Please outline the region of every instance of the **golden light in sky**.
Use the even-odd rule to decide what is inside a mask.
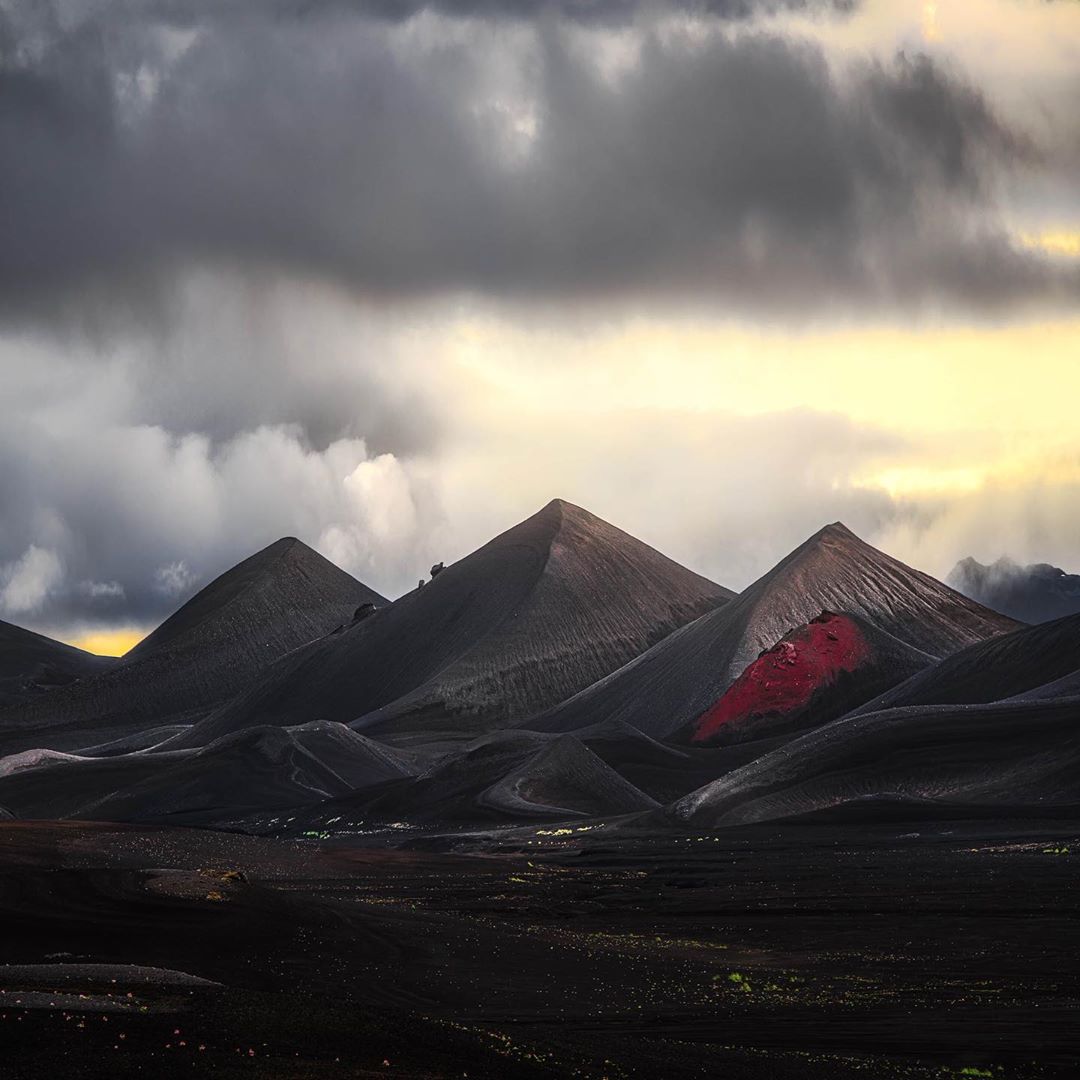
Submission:
[[[122,629],[92,631],[66,640],[66,643],[90,653],[105,656],[122,656],[137,644],[145,637],[146,631],[135,628],[120,628]]]
[[[1047,230],[1040,232],[1023,232],[1019,234],[1020,241],[1026,248],[1040,251],[1053,256],[1076,258],[1080,258],[1080,231],[1058,230]]]

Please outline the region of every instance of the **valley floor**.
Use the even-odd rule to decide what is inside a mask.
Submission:
[[[413,838],[411,850],[376,849],[349,838],[291,842],[209,832],[47,822],[3,822],[0,830],[0,1031],[5,1078],[242,1077],[335,1080],[347,1077],[490,1077],[965,1078],[1004,1080],[1076,1076],[1080,1070],[1080,839],[1074,827],[880,826],[870,832],[811,827],[616,840],[538,830],[485,839],[473,855],[441,851],[437,839]]]

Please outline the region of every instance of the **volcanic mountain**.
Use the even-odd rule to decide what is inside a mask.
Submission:
[[[634,538],[574,505],[558,499],[383,610],[286,656],[263,674],[256,685],[169,745],[190,747],[257,723],[293,724],[315,719],[337,720],[396,742],[468,737],[527,717],[563,699],[626,663],[674,630],[730,599],[731,592],[693,573]]]
[[[34,746],[69,749],[150,726],[191,721],[249,684],[255,674],[288,651],[349,621],[360,605],[383,605],[387,601],[295,538],[285,538],[256,553],[210,583],[119,661],[100,674],[7,708],[0,716],[4,751]]]
[[[1080,575],[1067,573],[1062,569],[1048,564],[1020,565],[1006,556],[991,565],[984,565],[970,557],[960,561],[947,578],[947,582],[962,593],[993,609],[1025,622],[1036,623],[1052,620],[1080,612]]]
[[[731,602],[684,627],[624,667],[528,723],[529,728],[547,731],[572,731],[605,720],[622,720],[660,739],[668,736],[711,711],[744,670],[791,631],[826,612],[848,614],[862,621],[851,626],[867,626],[910,649],[935,659],[1018,627],[1014,621],[982,607],[925,574],[912,569],[863,542],[839,522],[822,529]]]
[[[116,662],[112,657],[99,657],[12,624],[0,621],[0,709],[15,702],[26,695],[48,691],[102,671]]]

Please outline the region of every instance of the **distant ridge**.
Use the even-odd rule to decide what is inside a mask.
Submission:
[[[314,719],[336,719],[378,736],[433,738],[444,732],[456,737],[482,732],[530,715],[566,697],[613,670],[687,622],[729,600],[733,593],[686,569],[645,544],[578,507],[557,499],[372,617],[283,658],[250,690],[171,745],[197,745],[252,724],[295,724]]]
[[[113,658],[96,656],[60,642],[9,623],[0,621],[0,709],[17,701],[27,695],[51,690],[104,670],[116,662]]]
[[[205,711],[243,688],[257,672],[288,651],[351,620],[359,604],[383,605],[386,600],[298,540],[290,537],[276,541],[216,578],[117,663],[95,677],[0,712],[0,742],[5,752],[30,746],[70,749],[130,734],[133,729],[195,719]]]
[[[731,602],[677,631],[631,663],[527,724],[533,730],[572,731],[601,721],[622,720],[658,738],[669,736],[711,708],[748,666],[789,632],[826,611],[853,615],[912,649],[936,658],[1016,628],[1017,623],[975,603],[927,575],[910,568],[862,541],[841,523],[824,527]]]
[[[951,586],[988,607],[1025,622],[1036,623],[1049,621],[1080,612],[1080,575],[1067,573],[1062,569],[1045,563],[1023,566],[1004,556],[992,564],[985,565],[970,557],[960,561],[946,579]]]

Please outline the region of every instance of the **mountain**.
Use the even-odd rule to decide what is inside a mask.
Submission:
[[[0,743],[6,752],[31,746],[69,749],[130,734],[133,729],[194,720],[215,705],[239,692],[266,665],[306,642],[350,621],[361,604],[382,605],[387,601],[295,538],[284,538],[253,555],[210,583],[129,653],[100,674],[0,711]]]
[[[850,709],[935,663],[932,657],[896,639],[860,617],[826,612],[791,632],[750,664],[712,707],[690,724],[687,734],[694,744],[729,745],[814,728],[847,713]]]
[[[113,658],[94,655],[6,622],[0,621],[0,710],[24,697],[55,689],[104,670],[116,663]]]
[[[263,674],[256,686],[168,745],[197,746],[228,732],[259,724],[293,724],[320,718],[340,721],[381,738],[431,740],[446,736],[460,739],[526,718],[582,689],[733,595],[729,591],[689,571],[643,543],[576,506],[557,500],[437,575],[430,582],[368,618],[288,655]]]
[[[980,704],[1019,696],[1080,671],[1080,614],[1050,622],[1022,628],[955,653],[869,701],[856,711],[863,713],[906,706]]]
[[[947,578],[948,583],[959,591],[985,605],[1021,621],[1032,623],[1048,621],[1080,612],[1080,577],[1048,564],[1022,566],[1005,556],[993,564],[985,565],[969,557],[960,561]]]
[[[622,720],[659,739],[671,735],[709,711],[749,665],[792,630],[827,612],[851,615],[917,652],[936,658],[1018,627],[1013,620],[982,607],[927,575],[910,568],[862,541],[838,522],[818,532],[728,604],[687,625],[627,665],[528,723],[529,728],[546,731],[572,731],[605,720]]]

